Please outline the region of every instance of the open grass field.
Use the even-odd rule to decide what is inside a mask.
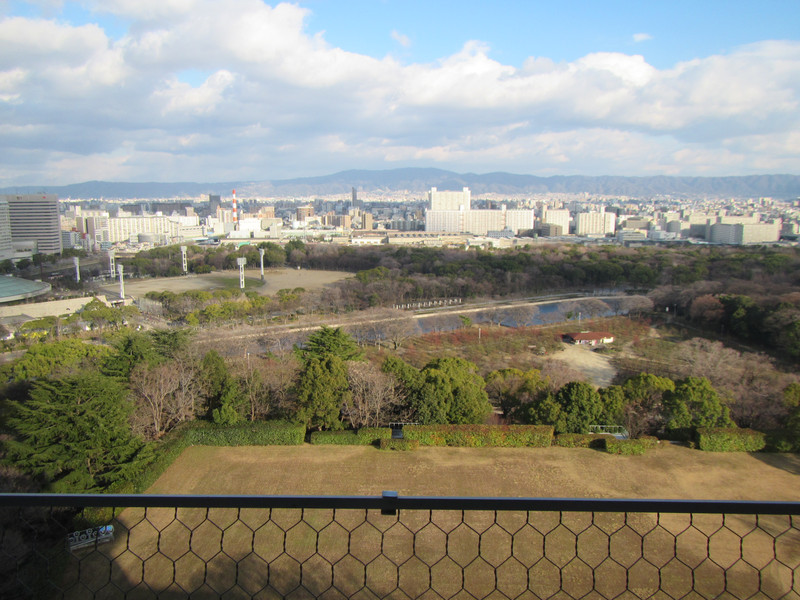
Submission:
[[[309,291],[317,291],[333,283],[352,276],[351,273],[335,271],[301,270],[291,269],[265,269],[265,283],[260,282],[260,269],[245,269],[246,289],[256,291],[266,295],[271,295],[282,289],[292,289],[301,287]],[[194,290],[207,290],[239,288],[239,274],[238,269],[207,274],[138,280],[132,279],[125,282],[126,295],[142,296],[151,291],[170,291],[176,293]],[[111,284],[100,288],[106,293],[114,295],[119,293],[119,284]]]
[[[69,598],[85,598],[89,590],[104,598],[409,598],[507,598],[796,597],[800,591],[800,529],[796,518],[718,515],[400,510],[400,515],[381,515],[379,511],[358,509],[156,509],[126,509],[115,522],[118,539],[87,554],[75,554],[63,575]],[[669,445],[638,457],[611,456],[591,449],[495,449],[425,448],[415,452],[382,452],[372,447],[303,446],[295,447],[188,448],[148,492],[168,494],[263,494],[376,495],[389,488],[403,495],[516,496],[800,500],[800,457],[793,455],[712,454]]]
[[[342,446],[260,447],[225,448],[198,446],[187,449],[151,489],[151,493],[184,494],[221,494],[380,495],[382,490],[394,490],[403,495],[554,497],[665,498],[747,500],[781,500],[800,501],[800,455],[786,454],[708,453],[662,442],[659,448],[641,456],[614,456],[593,449],[541,448],[422,448],[414,452],[383,452],[371,447]]]

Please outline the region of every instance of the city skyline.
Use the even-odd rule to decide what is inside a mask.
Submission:
[[[258,0],[233,0],[224,4],[203,0],[83,2],[0,2],[0,138],[4,159],[0,165],[0,186],[65,184],[91,180],[128,181],[214,181],[282,179],[350,169],[433,167],[465,172],[504,171],[536,175],[715,176],[800,172],[800,42],[793,26],[800,15],[798,4],[781,0],[760,5],[714,1],[706,3],[671,2],[650,7],[630,2],[566,2],[555,11],[543,3],[442,3],[309,0],[295,4],[266,4]]]

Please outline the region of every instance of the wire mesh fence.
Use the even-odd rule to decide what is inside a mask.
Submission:
[[[800,598],[800,503],[779,503],[548,499],[376,497],[202,496],[88,496],[0,494],[0,597],[7,598],[662,598]]]

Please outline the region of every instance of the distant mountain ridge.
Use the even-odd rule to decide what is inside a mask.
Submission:
[[[388,170],[350,170],[322,176],[270,181],[246,181],[211,183],[184,182],[170,183],[151,182],[143,183],[94,181],[62,186],[20,186],[0,188],[1,194],[54,193],[63,198],[88,198],[129,199],[197,197],[206,194],[229,195],[234,188],[240,197],[257,196],[291,197],[336,194],[348,194],[353,186],[361,192],[398,192],[421,193],[433,186],[443,190],[457,190],[468,186],[474,195],[489,194],[585,193],[599,195],[642,197],[667,196],[682,197],[761,197],[800,198],[800,176],[780,174],[720,177],[684,177],[662,176],[640,177],[608,176],[558,176],[544,177],[497,172],[482,174],[467,173],[463,174],[434,168],[399,168]]]

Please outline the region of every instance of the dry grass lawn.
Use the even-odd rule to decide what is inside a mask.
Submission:
[[[221,494],[380,495],[382,490],[394,490],[404,495],[659,498],[800,501],[800,456],[738,453],[708,453],[663,443],[658,448],[642,456],[613,456],[593,449],[422,448],[415,452],[383,452],[371,447],[344,446],[258,447],[227,448],[198,446],[187,449],[149,491],[153,493],[186,494]]]
[[[559,597],[559,589],[570,597],[724,597],[795,597],[800,569],[800,528],[788,517],[652,514],[401,510],[399,515],[380,515],[380,511],[311,509],[156,509],[126,509],[115,521],[117,540],[87,554],[77,553],[63,575],[67,598],[84,598],[90,589],[103,598],[205,598],[482,597],[530,598]],[[382,452],[372,447],[303,446],[299,447],[194,447],[186,450],[148,492],[165,494],[374,495],[391,488],[402,495],[668,498],[782,500],[800,500],[800,457],[793,455],[712,454],[669,445],[638,457],[613,456],[589,449],[496,449],[424,448],[414,452]]]

